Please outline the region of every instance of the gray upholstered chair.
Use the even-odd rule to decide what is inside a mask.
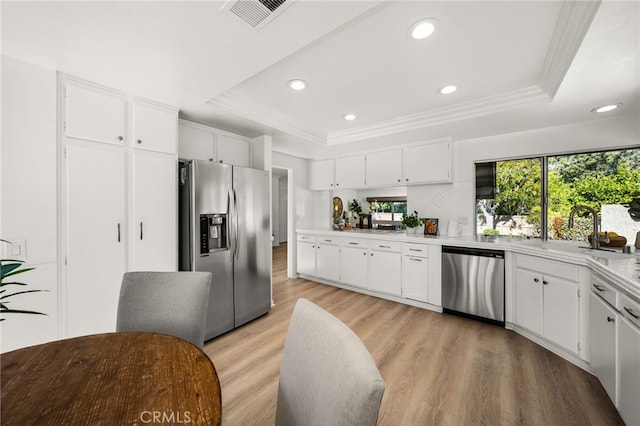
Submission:
[[[293,425],[311,426],[316,425],[375,425],[385,386],[373,359],[362,342],[352,330],[334,316],[306,299],[299,299],[294,309],[286,338],[280,373],[276,411],[276,426]]]
[[[119,299],[117,316],[116,331],[146,331],[172,335],[188,341],[201,348],[204,347],[205,326],[212,274],[208,272],[188,272],[129,272],[124,274]]]

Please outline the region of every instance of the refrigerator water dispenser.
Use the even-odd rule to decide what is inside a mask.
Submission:
[[[228,249],[227,228],[227,214],[200,214],[200,255],[206,255],[212,252]]]

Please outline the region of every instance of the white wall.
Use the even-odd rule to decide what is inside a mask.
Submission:
[[[288,204],[288,177],[284,176],[279,178],[279,210],[279,224],[278,228],[279,236],[277,240],[280,243],[288,241],[288,224],[287,220]]]
[[[26,240],[26,266],[37,268],[19,278],[31,289],[45,289],[49,292],[20,295],[12,299],[12,307],[44,312],[48,316],[16,314],[6,315],[6,320],[0,322],[1,342],[1,351],[5,352],[20,347],[57,339],[59,335],[57,260],[57,144],[56,126],[57,72],[2,55],[2,114],[1,176],[0,185],[1,204],[0,237],[7,240]]]

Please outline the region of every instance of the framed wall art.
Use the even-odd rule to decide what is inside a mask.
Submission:
[[[426,235],[430,235],[437,236],[439,232],[438,228],[438,224],[439,220],[436,218],[425,218],[427,219],[423,219],[424,225],[424,234]]]

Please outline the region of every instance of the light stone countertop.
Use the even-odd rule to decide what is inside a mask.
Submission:
[[[554,241],[543,242],[538,239],[527,239],[516,237],[501,237],[489,238],[469,236],[451,237],[445,236],[407,235],[405,231],[398,231],[367,229],[363,230],[355,229],[348,231],[336,231],[329,229],[297,229],[297,234],[327,235],[334,235],[341,238],[359,238],[428,244],[502,250],[545,258],[588,267],[613,283],[630,296],[640,301],[640,251],[624,255],[620,250],[613,251],[601,250],[590,250],[587,242],[576,242]]]

